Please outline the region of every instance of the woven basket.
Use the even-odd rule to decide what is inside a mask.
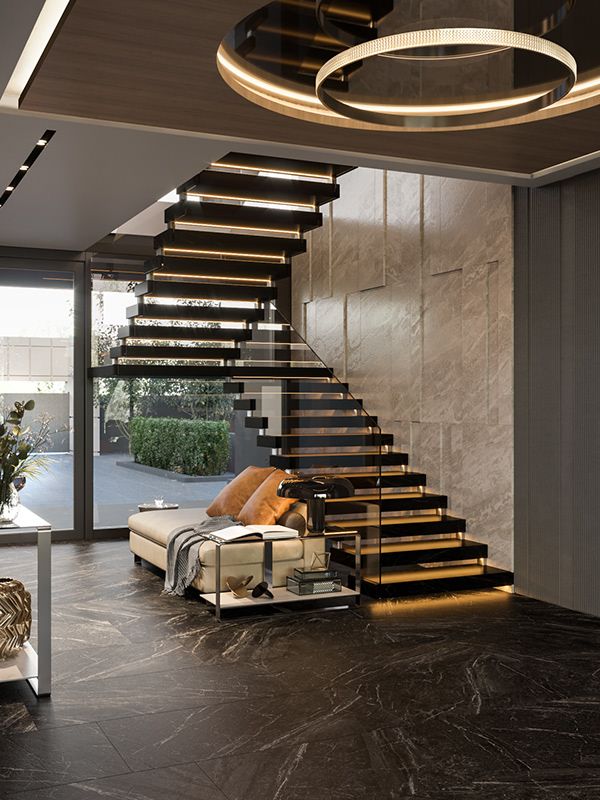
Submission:
[[[10,578],[0,578],[0,659],[5,659],[17,652],[30,638],[31,626],[31,596],[20,581]]]

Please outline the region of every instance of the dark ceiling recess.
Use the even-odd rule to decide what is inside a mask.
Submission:
[[[46,147],[57,131],[51,130],[46,130],[42,135],[30,153],[19,168],[17,172],[4,191],[0,196],[0,208],[3,207],[13,194],[17,187]]]

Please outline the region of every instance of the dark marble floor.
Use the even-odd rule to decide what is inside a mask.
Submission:
[[[198,603],[161,596],[160,577],[133,564],[125,541],[89,545],[57,545],[54,549],[54,599],[55,687],[52,700],[36,701],[25,684],[0,685],[0,797],[24,800],[79,800],[95,797],[135,800],[302,800],[312,797],[353,800],[375,797],[379,800],[600,800],[600,620],[497,591],[414,601],[364,604],[360,609],[239,617],[219,623]],[[34,589],[35,557],[31,548],[1,548],[0,572],[21,577]]]

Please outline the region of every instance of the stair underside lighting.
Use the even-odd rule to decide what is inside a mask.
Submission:
[[[278,255],[258,253],[251,253],[236,251],[225,251],[202,249],[165,247],[163,249],[165,255],[172,254],[182,254],[202,256],[225,257],[233,257],[238,258],[243,257],[249,259],[275,261],[279,263],[285,263],[286,259],[284,255]]]

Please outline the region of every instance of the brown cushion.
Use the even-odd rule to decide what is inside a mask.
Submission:
[[[245,524],[255,524],[268,525],[275,524],[280,517],[293,506],[296,500],[292,498],[285,498],[277,496],[276,492],[280,482],[290,476],[282,470],[276,470],[265,479],[246,502],[237,516],[238,520]]]
[[[249,466],[227,484],[214,499],[206,510],[207,515],[212,517],[230,515],[237,518],[242,508],[246,502],[265,479],[275,471],[273,467],[262,468],[254,466]]]

